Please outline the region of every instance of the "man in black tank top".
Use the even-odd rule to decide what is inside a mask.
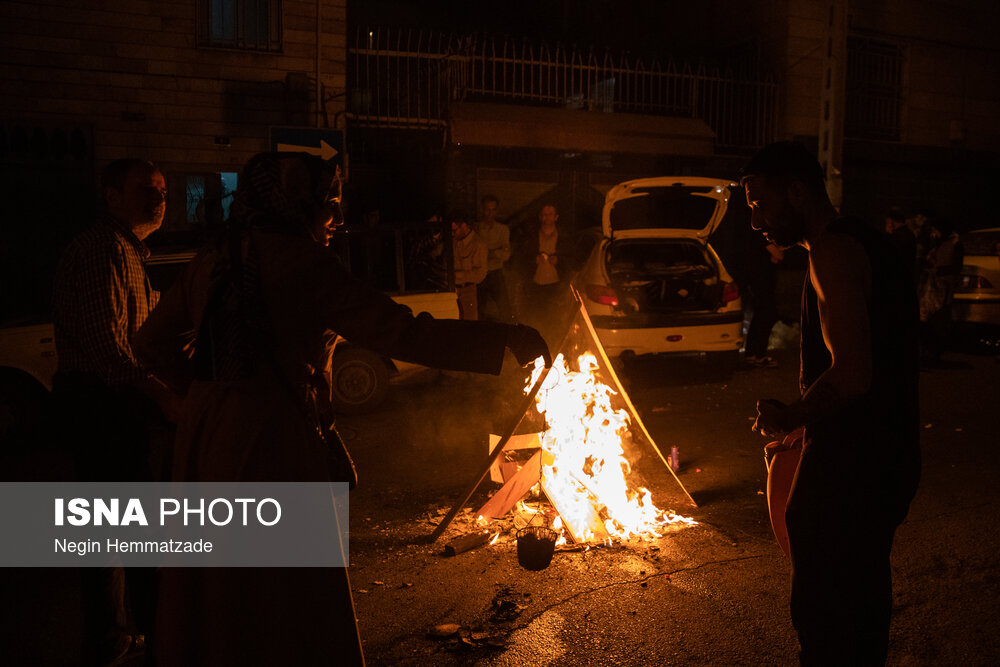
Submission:
[[[792,561],[791,616],[801,645],[800,661],[805,665],[884,664],[887,657],[892,588],[889,558],[895,529],[904,519],[919,479],[917,300],[911,270],[881,235],[856,219],[839,218],[826,193],[822,168],[808,151],[792,141],[768,145],[750,160],[741,179],[752,212],[751,225],[779,246],[803,245],[809,253],[809,273],[803,289],[800,383],[801,398],[787,405],[772,399],[758,401],[755,430],[769,437],[806,427],[803,452],[785,514]]]

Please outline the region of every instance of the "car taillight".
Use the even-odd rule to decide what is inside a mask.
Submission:
[[[590,284],[586,286],[587,297],[592,301],[601,304],[616,307],[619,305],[619,301],[618,296],[614,289],[604,285]]]
[[[737,283],[733,282],[729,282],[723,284],[722,299],[723,303],[726,304],[736,300],[740,295]]]

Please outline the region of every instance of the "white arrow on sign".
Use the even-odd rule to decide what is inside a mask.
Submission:
[[[319,156],[324,160],[329,160],[338,154],[338,151],[323,140],[320,140],[320,148],[290,144],[284,144],[278,143],[276,147],[278,152],[304,152],[308,154]]]

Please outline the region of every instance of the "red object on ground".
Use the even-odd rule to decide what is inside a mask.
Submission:
[[[770,443],[765,446],[765,457],[768,469],[767,498],[772,529],[779,546],[787,558],[791,556],[785,518],[785,511],[788,499],[801,457],[804,433],[804,428],[799,428],[786,436],[783,441]]]

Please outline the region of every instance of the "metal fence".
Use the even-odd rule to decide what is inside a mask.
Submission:
[[[348,50],[349,110],[355,122],[374,126],[424,128],[445,126],[449,101],[504,102],[605,112],[637,113],[702,119],[716,134],[716,149],[744,149],[762,146],[774,138],[777,112],[776,85],[770,76],[739,77],[731,72],[669,61],[663,63],[625,55],[602,54],[508,39],[500,40],[470,35],[453,36],[403,29],[358,29]]]

